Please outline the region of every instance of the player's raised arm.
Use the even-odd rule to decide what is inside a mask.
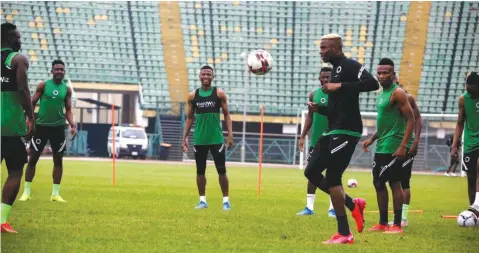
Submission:
[[[415,121],[414,134],[415,134],[414,139],[413,145],[412,145],[409,153],[414,156],[417,154],[418,146],[419,145],[422,128],[422,117],[415,100],[413,96],[410,94],[406,94],[410,105],[413,111]]]
[[[401,89],[395,89],[392,95],[393,102],[395,105],[406,119],[406,128],[400,146],[396,152],[395,151],[395,156],[399,158],[404,158],[406,154],[405,152],[408,143],[411,137],[414,130],[415,119],[414,118],[414,114],[407,97],[406,93]]]
[[[460,140],[463,132],[464,130],[464,126],[466,118],[464,107],[464,97],[460,96],[458,104],[459,108],[458,118],[457,120],[453,141],[451,152],[451,157],[455,157],[457,153],[458,148],[457,147]]]
[[[232,126],[232,122],[227,103],[227,98],[226,94],[222,89],[218,89],[218,96],[221,102],[221,106],[226,124],[227,129],[228,133],[227,140],[227,146],[230,147],[233,145],[233,139]]]
[[[349,82],[341,82],[341,90],[344,90],[354,92],[367,92],[374,91],[379,89],[379,84],[377,80],[359,63],[351,59],[348,64],[352,75],[357,75],[357,81]]]
[[[186,122],[183,136],[182,141],[183,151],[186,152],[187,152],[188,143],[187,142],[187,138],[189,134],[190,130],[192,126],[194,117],[193,102],[195,94],[195,92],[192,92],[188,94],[188,106]]]

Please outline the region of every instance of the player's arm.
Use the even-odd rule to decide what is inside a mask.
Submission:
[[[371,137],[364,141],[363,146],[362,145],[363,152],[367,152],[369,151],[368,148],[370,146],[378,139],[378,132],[376,131]]]
[[[408,101],[413,111],[415,122],[414,132],[415,134],[414,145],[418,145],[420,140],[420,137],[422,129],[422,117],[415,100],[413,96],[411,94],[407,94]]]
[[[301,134],[301,135],[300,139],[304,139],[305,137],[309,131],[312,125],[313,119],[313,113],[314,113],[311,108],[308,108],[308,112],[307,116],[305,120],[305,125]],[[308,101],[311,102],[312,102],[314,93],[312,92],[311,92],[308,97]]]
[[[228,131],[227,144],[228,147],[231,147],[233,143],[232,123],[232,122],[227,103],[227,98],[226,94],[222,89],[218,89],[218,96],[221,102],[221,106],[226,124],[227,130]]]
[[[413,111],[407,97],[406,93],[401,89],[395,89],[392,96],[394,105],[399,109],[401,113],[406,119],[406,127],[404,135],[402,141],[400,145],[401,150],[403,149],[405,150],[412,134],[414,130],[415,120]],[[400,156],[403,154],[399,153],[401,154],[396,154]]]
[[[36,105],[40,99],[43,95],[45,87],[45,82],[43,81],[41,81],[37,86],[34,94],[31,100],[32,106],[34,109],[36,106]]]
[[[29,64],[28,60],[25,55],[17,54],[12,60],[12,65],[14,68],[16,73],[16,77],[20,101],[24,110],[26,115],[30,121],[33,121],[34,117],[30,91],[28,84],[28,75],[27,70],[28,72]]]
[[[451,153],[452,158],[456,155],[460,141],[464,128],[466,117],[464,106],[464,98],[462,95],[459,99],[459,104],[458,102],[459,110],[458,117],[455,132],[454,134],[452,148]]]
[[[300,137],[298,144],[298,147],[302,152],[304,148],[304,140],[312,125],[313,119],[313,113],[314,113],[311,108],[308,107],[308,113],[305,120],[305,124]],[[314,92],[311,92],[308,96],[308,101],[312,103]]]
[[[367,92],[374,91],[379,89],[379,83],[360,63],[353,61],[349,62],[347,67],[348,71],[346,73],[353,75],[357,75],[357,81],[347,82],[343,82],[340,89],[350,92]]]
[[[188,96],[188,107],[187,114],[186,123],[182,140],[183,150],[185,153],[187,150],[187,138],[188,136],[193,123],[194,115],[193,105],[193,101],[195,93],[194,92],[190,92]]]
[[[71,101],[72,91],[71,87],[68,87],[67,94],[65,100],[65,116],[69,124],[72,129],[76,129],[77,128],[76,124],[74,120],[72,109],[72,105]]]

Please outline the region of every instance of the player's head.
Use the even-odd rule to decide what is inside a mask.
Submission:
[[[323,67],[322,69],[321,67],[319,79],[321,86],[326,84],[329,83],[331,76],[332,69],[329,67]]]
[[[20,34],[17,29],[17,28],[14,24],[8,23],[5,23],[1,24],[1,47],[4,48],[11,48],[13,51],[18,52],[21,48],[21,44],[22,44],[20,36]]]
[[[65,65],[63,61],[61,60],[54,60],[52,63],[52,67],[51,71],[54,80],[63,80],[63,79],[65,75]]]
[[[212,67],[206,65],[202,67],[200,71],[200,75],[199,75],[202,86],[203,87],[207,88],[211,86],[211,83],[214,78],[214,71]]]
[[[320,53],[321,57],[324,62],[329,62],[338,56],[342,55],[342,39],[340,35],[336,34],[329,34],[327,35],[326,35],[321,38],[320,47]]]
[[[468,93],[474,96],[479,96],[479,74],[476,72],[472,72],[467,76],[466,81],[466,89]]]
[[[380,60],[380,61],[377,68],[377,78],[382,87],[387,88],[391,86],[394,82],[395,80],[396,74],[394,70],[394,63],[391,59],[387,58],[384,58]]]

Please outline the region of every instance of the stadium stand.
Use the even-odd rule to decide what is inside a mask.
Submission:
[[[433,2],[422,4],[415,2],[356,2],[345,7],[343,2],[333,2],[327,5],[316,2],[276,2],[240,1],[222,2],[178,1],[180,24],[186,69],[185,77],[168,73],[171,55],[165,58],[165,26],[170,26],[161,5],[153,2],[2,2],[1,20],[16,23],[23,35],[23,50],[31,59],[30,80],[32,87],[49,76],[51,59],[62,58],[67,64],[69,78],[73,80],[87,82],[120,83],[141,83],[143,88],[143,108],[169,110],[172,104],[183,100],[184,95],[181,86],[171,84],[178,79],[190,92],[199,86],[198,77],[199,69],[207,63],[216,69],[216,85],[228,91],[230,111],[242,113],[245,99],[244,74],[244,60],[240,57],[241,53],[260,48],[268,49],[274,59],[274,70],[266,76],[249,77],[248,97],[248,111],[258,112],[260,103],[265,105],[267,115],[296,115],[298,108],[304,109],[304,101],[309,91],[318,86],[318,69],[323,66],[317,52],[320,37],[327,33],[338,33],[343,36],[345,55],[355,58],[373,72],[380,58],[389,57],[397,63],[396,71],[412,84],[415,78],[407,79],[411,69],[402,69],[408,66],[415,70],[422,68],[417,81],[412,87],[423,112],[434,113],[455,113],[457,97],[463,93],[464,76],[479,65],[478,30],[477,20],[479,4],[475,2]],[[410,53],[421,49],[421,45],[409,46],[408,35],[422,22],[427,22],[427,29],[419,31],[424,34],[425,42],[422,51],[412,59]],[[376,93],[361,94],[360,104],[363,111],[375,111]],[[424,11],[430,14],[422,19]]]

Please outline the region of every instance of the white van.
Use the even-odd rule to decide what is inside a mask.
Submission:
[[[136,126],[130,125],[123,125],[114,127],[115,133],[115,156],[118,158],[127,156],[131,156],[135,158],[145,159],[146,157],[148,146],[148,140],[147,135],[143,127]],[[110,128],[107,147],[109,157],[112,157],[112,129]]]

